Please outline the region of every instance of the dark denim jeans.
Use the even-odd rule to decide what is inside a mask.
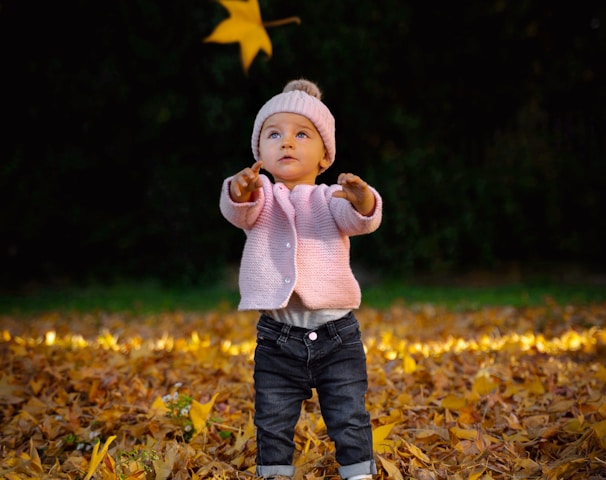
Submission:
[[[321,410],[328,433],[335,445],[335,456],[340,465],[339,473],[344,478],[356,475],[377,473],[373,456],[370,418],[365,405],[365,396],[368,386],[365,354],[358,322],[352,312],[313,331],[277,322],[267,315],[262,315],[258,323],[254,376],[256,397],[255,402],[255,424],[257,428],[257,476],[283,475],[292,476],[294,472],[293,464],[295,427],[300,415],[303,400],[311,398],[313,387],[317,391]]]

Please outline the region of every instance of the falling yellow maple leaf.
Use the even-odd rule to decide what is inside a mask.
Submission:
[[[213,32],[205,38],[203,42],[228,43],[239,42],[243,68],[246,74],[259,50],[264,51],[269,59],[272,55],[272,43],[264,27],[276,26],[294,22],[300,23],[299,17],[290,17],[285,19],[269,22],[262,21],[258,0],[218,0],[228,11],[230,16],[217,25]]]

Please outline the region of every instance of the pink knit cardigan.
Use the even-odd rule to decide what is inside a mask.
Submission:
[[[220,200],[220,210],[228,221],[246,232],[246,240],[241,260],[239,279],[240,297],[239,310],[267,310],[285,308],[293,292],[297,292],[305,306],[311,310],[323,309],[358,308],[361,301],[361,292],[350,266],[350,248],[349,237],[372,232],[379,227],[382,217],[382,200],[379,194],[371,188],[376,200],[376,207],[372,216],[367,217],[359,214],[347,200],[331,196],[335,190],[341,189],[340,185],[298,185],[291,192],[283,183],[273,184],[266,175],[261,175],[263,186],[259,189],[253,202],[237,203],[232,201],[229,195],[230,176],[223,182]]]

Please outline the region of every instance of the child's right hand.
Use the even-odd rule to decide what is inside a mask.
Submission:
[[[253,192],[262,186],[262,181],[259,175],[260,170],[262,167],[262,161],[257,161],[250,167],[248,167],[237,173],[232,179],[230,183],[230,195],[233,201],[241,203],[250,201]]]

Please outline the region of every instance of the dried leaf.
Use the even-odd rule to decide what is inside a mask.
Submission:
[[[107,453],[108,450],[111,443],[115,440],[116,436],[115,435],[109,437],[104,444],[100,453],[99,448],[100,442],[95,443],[91,457],[87,474],[84,478],[84,480],[90,480],[93,475],[94,475],[95,471]]]
[[[479,374],[474,380],[472,387],[472,391],[480,395],[486,395],[495,391],[498,387],[498,383],[488,376],[484,374]]]
[[[442,407],[451,410],[459,410],[467,406],[467,401],[465,398],[455,395],[449,394],[442,399],[441,404]]]
[[[395,424],[391,423],[373,429],[373,447],[376,452],[381,453],[385,453],[390,451],[393,447],[393,442],[386,439],[389,435]]]
[[[34,446],[33,440],[30,440],[30,466],[34,473],[38,475],[43,475],[44,471],[42,467],[41,461],[37,450]]]
[[[236,439],[233,450],[235,452],[240,452],[243,448],[248,440],[254,437],[255,431],[253,419],[252,414],[249,413],[249,417],[248,422],[244,430],[236,435]]]
[[[403,476],[395,463],[387,459],[380,455],[377,455],[380,461],[382,466],[388,474],[388,478],[395,480],[403,480]]]
[[[468,440],[476,440],[478,436],[478,431],[474,429],[464,429],[456,426],[451,428],[450,427],[450,431],[456,438]]]
[[[421,451],[418,447],[403,440],[403,444],[408,450],[412,455],[424,463],[427,464],[431,463],[430,459],[429,459],[425,453]]]
[[[216,399],[219,394],[217,391],[207,403],[201,404],[193,399],[191,406],[190,414],[196,434],[198,434],[206,429],[206,424],[209,418],[212,409]]]
[[[595,433],[602,447],[602,448],[606,449],[606,420],[603,420],[592,425],[591,427],[592,429]]]
[[[14,382],[13,377],[5,373],[0,379],[0,403],[14,404],[22,402],[24,399],[19,395],[22,393],[22,389],[19,385],[15,385],[16,382]]]
[[[169,411],[164,401],[161,396],[157,396],[154,401],[150,407],[150,413],[162,416],[166,415]]]
[[[417,369],[417,365],[415,360],[412,356],[408,355],[406,355],[403,360],[403,365],[404,373],[407,374],[414,373]]]

